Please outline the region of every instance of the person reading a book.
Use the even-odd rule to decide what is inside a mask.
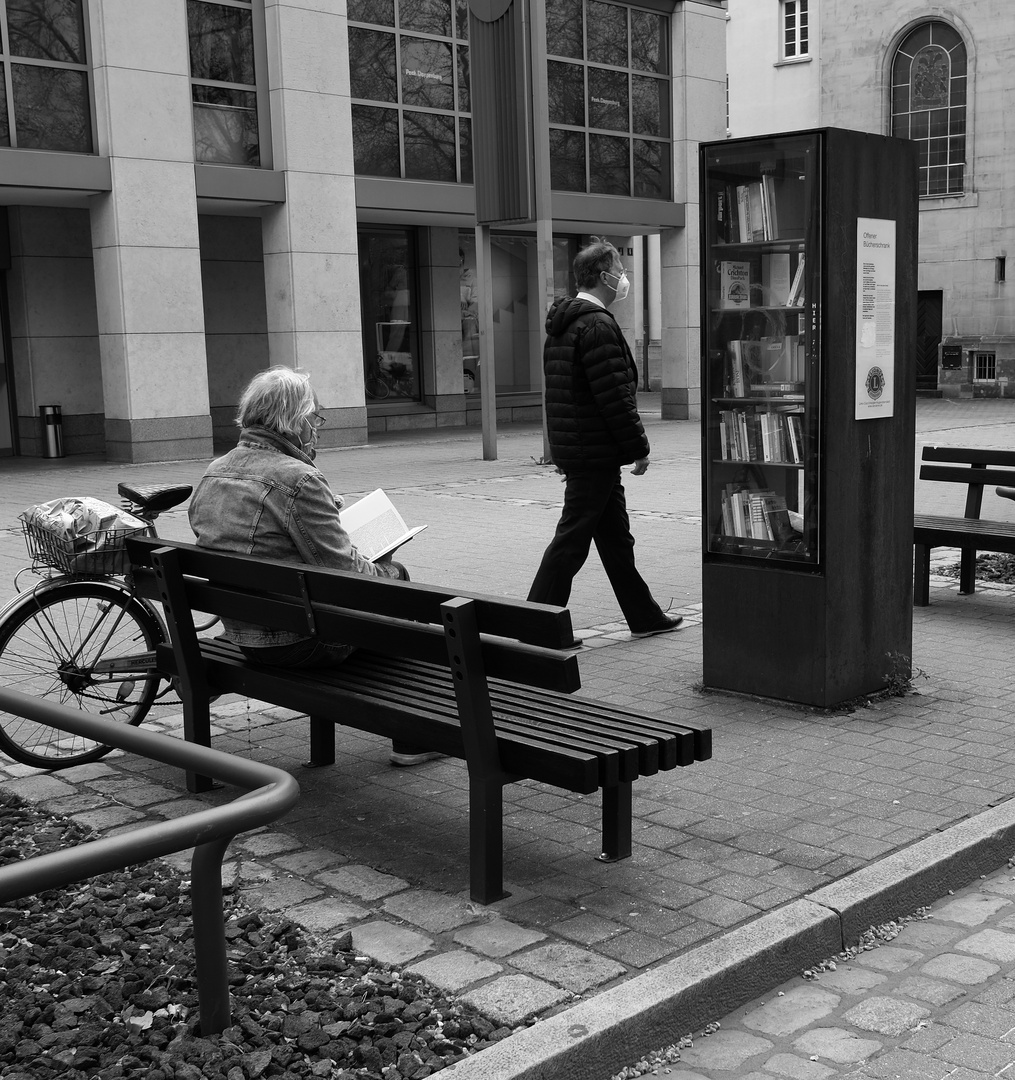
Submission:
[[[318,398],[307,374],[278,365],[256,374],[241,394],[236,421],[241,430],[237,446],[210,464],[192,496],[188,515],[199,547],[259,556],[396,579],[409,579],[405,567],[388,556],[370,562],[352,543],[340,517],[343,500],[334,495],[325,476],[314,464],[320,429],[324,423]],[[223,618],[224,635],[254,661],[286,667],[327,668],[344,662],[356,646],[321,642],[317,638]],[[392,764],[407,765],[440,756],[418,748],[393,744]]]
[[[578,253],[573,263],[578,295],[555,301],[547,316],[544,355],[547,431],[553,463],[565,477],[564,507],[553,538],[546,549],[527,597],[531,601],[566,606],[574,577],[586,561],[593,540],[633,637],[642,638],[677,630],[683,619],[663,612],[635,566],[634,549],[620,467],[633,462],[633,475],[644,475],[649,465],[649,443],[636,405],[637,371],[632,353],[609,307],[627,296],[628,279],[616,247],[598,239]]]

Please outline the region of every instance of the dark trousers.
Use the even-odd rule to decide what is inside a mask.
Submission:
[[[593,541],[631,632],[644,631],[659,623],[664,614],[635,566],[634,545],[619,468],[611,471],[574,472],[567,474],[563,510],[553,538],[545,552],[528,595],[529,601],[566,606],[569,600],[573,579],[586,561]]]

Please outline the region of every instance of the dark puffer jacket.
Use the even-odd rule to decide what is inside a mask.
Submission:
[[[631,351],[613,314],[587,300],[569,297],[555,302],[546,319],[547,338],[544,348],[547,428],[553,463],[565,472],[610,470],[649,456],[649,444],[636,406],[637,370]]]

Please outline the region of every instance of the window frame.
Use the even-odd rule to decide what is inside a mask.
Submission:
[[[350,104],[353,111],[366,108],[383,109],[394,113],[397,121],[398,161],[398,174],[362,172],[354,167],[356,178],[377,177],[392,180],[408,180],[413,182],[471,184],[472,180],[471,134],[472,110],[463,106],[461,49],[471,58],[467,17],[463,22],[457,1],[450,0],[449,34],[438,34],[402,25],[402,14],[398,0],[393,0],[391,24],[368,22],[349,16],[348,23],[350,46]],[[451,85],[451,108],[443,109],[406,103],[404,95],[405,64],[403,60],[403,43],[410,38],[419,41],[447,45],[450,51]],[[455,155],[454,180],[407,175],[406,115],[451,119],[455,140]],[[384,101],[357,96],[352,84],[355,80],[351,54],[352,33],[354,29],[387,34],[393,38],[395,65],[395,101]],[[355,161],[356,151],[354,134],[353,156]],[[467,143],[470,153],[464,152]]]
[[[650,3],[626,3],[615,0],[595,0],[595,2],[619,8],[624,12],[629,47],[632,40],[632,12],[643,12],[665,20],[665,57],[660,72],[634,66],[629,49],[626,66],[590,59],[588,0],[582,0],[582,57],[554,53],[551,40],[546,43],[546,81],[549,86],[551,65],[568,65],[582,69],[585,124],[572,124],[550,119],[550,132],[568,133],[572,138],[580,135],[584,143],[584,186],[580,189],[551,186],[552,191],[568,194],[639,199],[661,202],[672,200],[674,184],[673,165],[673,101],[672,11]],[[591,76],[594,71],[599,79],[610,74],[623,74],[627,83],[627,129],[593,126],[589,105],[593,102]],[[594,140],[604,143],[610,139],[624,139],[628,145],[628,189],[626,194],[593,190],[592,144]],[[664,135],[655,135],[635,130],[634,118],[636,107],[635,78],[662,83],[665,106]],[[662,171],[660,194],[647,194],[636,190],[638,171],[636,142],[661,146],[660,163]]]
[[[990,350],[971,350],[971,364],[972,382],[977,383],[995,383],[997,379],[996,351]]]
[[[891,135],[912,140],[918,144],[919,200],[960,199],[970,193],[968,174],[971,136],[969,126],[973,111],[967,107],[971,97],[969,90],[971,78],[970,51],[966,35],[953,23],[940,18],[926,18],[907,26],[891,51],[887,68],[888,130]],[[948,54],[947,100],[944,106],[913,110],[912,105],[913,63],[920,54],[929,48],[938,48]],[[931,126],[941,120],[932,118],[931,113],[947,113],[945,135],[931,133]],[[944,163],[931,162],[932,153],[942,153],[940,148],[932,149],[932,142],[946,143]],[[927,136],[914,136],[912,132],[915,116],[921,124],[926,115]],[[954,44],[947,46],[934,37],[935,28],[940,28],[946,42],[949,35],[955,38]],[[933,178],[943,170],[945,178],[944,188],[931,189]],[[911,43],[926,31],[928,40],[914,48]],[[906,96],[906,108],[898,107],[903,92]],[[900,79],[900,68],[905,61],[905,79]],[[961,140],[961,154],[952,153]],[[955,74],[956,60],[963,71]],[[957,170],[958,182],[953,184],[952,176]]]
[[[10,47],[10,30],[7,11],[9,0],[0,0],[0,65],[4,98],[2,105],[8,124],[9,143],[0,149],[22,150],[97,156],[97,129],[88,0],[80,0],[81,31],[81,45],[84,58],[82,62],[47,60],[12,53]],[[18,124],[14,98],[14,80],[12,70],[13,65],[44,68],[52,70],[75,71],[83,73],[86,97],[86,113],[88,128],[88,149],[70,149],[51,146],[19,147],[17,139]]]
[[[191,90],[191,115],[193,120],[195,106],[201,103],[194,101],[193,90],[195,86],[220,87],[248,92],[252,90],[255,96],[255,112],[257,127],[258,161],[257,165],[235,161],[208,161],[198,157],[197,152],[195,124],[194,161],[201,165],[273,170],[273,160],[270,117],[270,98],[267,74],[268,70],[264,0],[194,0],[194,2],[233,8],[251,12],[251,22],[254,74],[254,84],[247,84],[197,78],[190,72],[189,79]],[[190,0],[185,0],[185,10],[189,11]],[[189,64],[189,44],[188,40],[188,68]]]
[[[810,24],[808,0],[780,0],[780,57],[782,61],[789,62],[810,59]]]

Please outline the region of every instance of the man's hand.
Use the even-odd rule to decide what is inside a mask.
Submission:
[[[632,470],[632,475],[642,475],[647,471],[649,464],[649,459],[647,457],[641,459],[637,459],[634,463]]]

